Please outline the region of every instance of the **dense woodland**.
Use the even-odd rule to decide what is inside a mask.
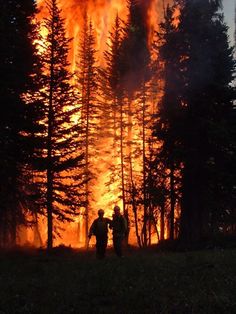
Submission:
[[[109,166],[111,174],[107,186],[119,182],[117,189],[123,204],[124,213],[130,228],[134,228],[139,247],[145,247],[152,244],[152,233],[156,232],[158,240],[177,239],[189,247],[198,243],[222,235],[236,235],[236,119],[234,78],[235,72],[234,49],[230,47],[227,30],[221,10],[221,0],[174,0],[172,4],[166,4],[161,13],[163,17],[154,36],[152,45],[148,42],[147,13],[142,5],[133,0],[127,0],[128,16],[124,22],[118,15],[109,34],[109,43],[104,54],[104,65],[100,67],[97,60],[93,22],[85,11],[83,28],[77,50],[76,70],[72,73],[68,58],[71,39],[67,37],[64,18],[56,0],[47,0],[48,16],[41,21],[37,21],[37,6],[33,0],[1,1],[0,24],[1,45],[0,50],[1,99],[0,148],[0,247],[15,246],[17,242],[18,228],[23,225],[33,227],[40,215],[47,217],[47,248],[52,249],[54,237],[61,232],[56,223],[70,221],[79,215],[85,216],[85,233],[88,234],[91,193],[91,181],[96,177],[97,169],[92,163],[93,157],[101,154],[99,147],[101,140],[111,143],[112,159]],[[46,29],[46,36],[42,36],[41,28]],[[29,213],[35,219],[28,219]]]

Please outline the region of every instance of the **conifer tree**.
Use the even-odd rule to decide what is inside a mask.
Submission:
[[[35,153],[38,158],[37,162],[38,166],[37,182],[43,193],[42,205],[46,208],[47,222],[48,228],[47,233],[48,237],[47,246],[49,250],[53,247],[53,239],[57,232],[56,225],[58,221],[72,221],[75,214],[79,214],[80,207],[82,206],[82,197],[83,193],[80,191],[84,180],[83,175],[79,170],[83,163],[83,156],[80,145],[79,127],[75,121],[79,119],[79,110],[78,101],[71,81],[72,75],[69,70],[68,55],[70,39],[66,37],[64,20],[61,16],[61,11],[56,0],[51,0],[47,3],[48,15],[44,20],[42,25],[45,29],[47,34],[43,41],[43,49],[41,53],[41,63],[43,71],[41,81],[43,87],[40,91],[39,99],[42,104],[42,117],[38,124],[43,126],[43,130],[35,135],[40,144]]]
[[[233,89],[230,83],[233,79],[234,63],[232,56],[232,50],[228,45],[227,29],[219,12],[220,1],[187,1],[176,1],[180,10],[180,18],[178,26],[174,27],[172,21],[172,11],[169,11],[163,30],[163,41],[160,49],[161,57],[165,64],[164,74],[165,88],[160,110],[160,120],[156,129],[158,136],[163,142],[162,154],[165,156],[169,169],[176,169],[181,182],[181,205],[180,238],[191,243],[199,240],[209,235],[213,216],[221,211],[220,205],[225,199],[224,191],[229,188],[228,181],[231,176],[228,163],[234,153],[230,142],[232,131],[232,124],[229,123],[232,112]]]
[[[92,169],[91,159],[92,155],[95,159],[97,155],[96,150],[96,144],[99,124],[98,126],[99,103],[97,99],[98,87],[98,72],[96,64],[95,52],[95,39],[94,32],[91,20],[89,22],[88,20],[86,12],[84,16],[84,21],[78,55],[78,71],[77,78],[79,91],[81,92],[81,126],[83,134],[83,147],[85,158],[85,234],[85,240],[88,236],[88,231],[90,208],[91,192],[90,181],[95,175],[95,169]]]
[[[111,166],[112,174],[111,183],[115,181],[120,177],[121,187],[121,195],[124,213],[129,225],[129,220],[128,207],[132,206],[135,218],[135,228],[138,242],[141,246],[139,231],[137,209],[137,201],[141,202],[137,194],[143,193],[144,189],[140,190],[140,177],[135,168],[136,159],[140,159],[140,155],[144,155],[138,144],[139,138],[133,138],[133,127],[134,123],[139,124],[138,119],[141,119],[141,125],[143,131],[142,122],[147,119],[142,117],[144,105],[146,111],[147,104],[140,101],[140,105],[136,101],[136,106],[141,108],[135,108],[134,101],[138,98],[143,99],[146,97],[147,89],[146,83],[148,75],[149,51],[147,45],[147,33],[145,16],[140,5],[134,1],[128,1],[128,22],[123,24],[117,15],[113,29],[110,35],[108,48],[105,54],[106,65],[105,76],[108,82],[103,89],[103,93],[108,101],[108,119],[110,115],[110,128],[114,132],[110,131],[110,135],[113,139],[114,146],[113,147],[113,160],[115,160],[115,164]],[[145,139],[146,130],[142,134]],[[145,95],[141,95],[145,89]],[[117,157],[121,160],[117,163]],[[117,170],[120,175],[116,175]]]
[[[145,164],[146,146],[146,141],[147,137],[146,130],[147,100],[147,83],[150,78],[149,66],[150,56],[148,45],[148,35],[146,23],[146,12],[140,3],[131,0],[127,1],[129,13],[127,22],[124,29],[124,38],[121,47],[121,58],[120,62],[121,76],[121,81],[124,88],[127,100],[127,138],[125,142],[127,149],[128,170],[127,195],[127,203],[135,203],[131,196],[134,195],[132,190],[139,189],[142,195],[143,215],[143,229],[142,233],[144,238],[143,242],[146,247],[147,243],[147,221],[148,214],[146,196],[146,168]],[[136,122],[139,124],[142,130],[141,134],[142,142],[141,147],[139,147],[139,140],[133,138],[133,126]],[[135,179],[135,164],[142,154],[142,178],[136,175]],[[138,110],[138,103],[142,104]],[[140,184],[142,181],[141,188],[140,190]]]
[[[159,156],[159,160],[164,166],[164,172],[163,176],[170,178],[163,181],[164,184],[163,189],[167,188],[168,192],[166,196],[165,206],[168,206],[165,211],[169,212],[169,236],[173,241],[175,228],[174,224],[175,218],[175,207],[177,195],[175,180],[176,181],[175,173],[179,171],[181,177],[181,160],[179,157],[179,152],[181,149],[180,143],[175,138],[179,136],[176,132],[180,129],[182,121],[180,118],[181,114],[179,108],[179,99],[178,95],[182,84],[181,77],[179,56],[176,53],[179,43],[178,41],[177,30],[174,17],[175,5],[171,7],[167,5],[164,16],[164,20],[160,25],[160,29],[157,35],[157,44],[159,71],[161,77],[164,82],[164,96],[159,104],[158,113],[160,120],[157,122],[156,127],[158,139],[163,146]]]
[[[119,129],[119,119],[118,115],[119,109],[119,100],[121,100],[123,92],[121,85],[120,69],[119,64],[121,56],[120,57],[121,52],[120,50],[122,39],[122,31],[121,20],[117,14],[113,28],[113,29],[110,33],[108,47],[104,54],[104,57],[106,62],[106,66],[105,71],[103,71],[105,77],[107,81],[107,86],[102,86],[108,88],[102,89],[104,97],[110,102],[110,110],[111,112],[107,115],[111,115],[111,127],[112,131],[111,131],[113,138],[113,146],[115,150],[117,140],[117,136]]]
[[[117,14],[114,25],[109,37],[107,50],[105,51],[104,56],[106,63],[105,69],[102,73],[106,80],[106,84],[101,88],[104,99],[108,102],[102,107],[108,107],[106,118],[106,127],[109,137],[112,138],[112,164],[110,165],[111,175],[109,184],[116,182],[120,182],[120,189],[123,205],[123,209],[125,209],[125,164],[124,141],[126,124],[125,113],[125,108],[124,89],[121,80],[121,69],[120,64],[122,56],[121,46],[122,44],[124,33],[123,35],[122,21]]]
[[[31,143],[25,139],[24,135],[28,128],[31,128],[31,122],[32,116],[29,117],[26,104],[22,96],[27,90],[32,83],[30,74],[32,73],[35,60],[35,53],[32,41],[34,30],[33,24],[31,22],[36,11],[36,5],[34,1],[1,1],[0,24],[0,38],[1,42],[0,55],[0,72],[1,80],[0,95],[2,112],[1,116],[0,131],[0,196],[1,200],[0,219],[0,244],[9,245],[16,245],[17,231],[18,226],[26,223],[24,212],[25,202],[27,197],[26,191],[30,174],[28,170],[29,157],[31,153]]]

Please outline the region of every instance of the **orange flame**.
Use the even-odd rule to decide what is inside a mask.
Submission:
[[[89,19],[91,19],[95,30],[96,40],[97,59],[100,66],[104,66],[104,56],[103,54],[107,47],[107,40],[117,15],[126,22],[128,13],[126,0],[58,0],[58,4],[61,10],[64,19],[68,37],[72,38],[69,56],[72,70],[76,69],[76,62],[78,47],[83,21],[84,12],[86,11]],[[112,214],[112,205],[118,204],[122,207],[120,188],[120,182],[116,182],[111,185],[109,191],[106,184],[110,175],[109,164],[112,157],[111,152],[105,152],[107,147],[109,147],[109,140],[101,140],[99,144],[104,156],[94,157],[93,163],[96,163],[98,170],[98,178],[93,182],[91,203],[92,211],[90,221],[96,216],[97,209],[103,208],[107,216],[111,218]],[[61,232],[61,238],[55,238],[54,245],[64,244],[68,246],[79,247],[84,245],[84,220],[81,214],[74,222],[59,226],[66,230]],[[148,40],[151,47],[156,28],[163,13],[163,0],[137,0],[143,7],[146,13],[146,20],[149,36]],[[21,237],[21,242],[26,242],[33,243],[38,246],[45,245],[46,241],[46,222],[45,218],[40,218],[37,225],[40,230],[40,237],[35,236],[35,228],[27,229],[25,237]],[[46,0],[38,0],[38,5],[39,11],[38,16],[39,20],[47,16]],[[137,140],[140,136],[140,130],[137,123],[134,120],[133,138]],[[137,173],[142,167],[142,162],[140,158],[135,162],[134,169]]]

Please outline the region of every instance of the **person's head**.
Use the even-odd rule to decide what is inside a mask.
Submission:
[[[103,209],[99,209],[98,211],[98,215],[101,219],[104,215],[104,210]]]
[[[114,208],[114,214],[116,215],[120,215],[120,207],[116,205]]]

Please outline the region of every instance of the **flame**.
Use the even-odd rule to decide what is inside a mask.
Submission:
[[[128,12],[126,0],[58,0],[58,4],[62,12],[62,16],[65,20],[65,24],[68,38],[72,38],[69,56],[72,72],[76,69],[77,52],[84,20],[84,12],[86,11],[88,17],[92,22],[95,31],[98,66],[104,66],[104,51],[106,50],[108,38],[117,14],[123,21],[127,21]],[[110,139],[101,139],[98,144],[101,155],[94,157],[92,162],[97,166],[97,179],[93,180],[91,189],[92,195],[91,202],[90,223],[96,217],[96,213],[99,208],[103,208],[107,217],[112,218],[113,206],[117,204],[122,208],[120,186],[121,182],[118,180],[108,186],[107,183],[109,179],[111,172],[110,168],[111,162],[119,164],[119,160],[113,154],[111,150],[112,144]],[[56,226],[60,229],[61,238],[57,237],[54,242],[54,246],[62,244],[69,246],[76,247],[84,246],[84,218],[83,213],[78,217],[73,222]],[[148,41],[150,48],[153,41],[155,31],[163,13],[163,0],[136,0],[142,7],[145,13],[145,17],[148,30]],[[37,224],[31,228],[27,228],[24,232],[25,235],[20,237],[22,242],[28,242],[40,246],[45,245],[46,241],[46,217],[38,217]],[[38,19],[40,20],[47,16],[46,0],[38,0],[38,9],[39,7]],[[132,132],[130,140],[134,140],[138,142],[141,132],[138,122],[134,118]],[[136,174],[141,172],[142,166],[142,157],[136,158],[133,170]],[[136,242],[135,235],[132,231],[131,242]],[[132,106],[138,106],[137,100],[134,100]],[[42,38],[47,34],[42,29]],[[149,111],[154,111],[150,104]],[[141,140],[138,145],[141,151]],[[130,154],[134,153],[131,148]],[[41,236],[34,236],[39,233]],[[106,150],[110,147],[110,151]],[[130,150],[130,148],[125,149]]]
[[[58,4],[61,10],[64,19],[68,37],[74,39],[71,43],[70,52],[69,58],[73,69],[75,69],[76,55],[80,38],[80,32],[82,28],[83,24],[84,16],[85,11],[92,22],[95,30],[96,40],[96,49],[98,53],[98,59],[100,64],[103,64],[103,53],[107,45],[107,41],[108,33],[111,29],[111,26],[114,22],[115,18],[117,14],[123,18],[126,22],[127,15],[127,11],[126,0],[118,0],[114,1],[100,0],[59,0]],[[47,15],[46,2],[45,0],[38,0],[38,5],[39,11],[38,18],[41,19]]]

